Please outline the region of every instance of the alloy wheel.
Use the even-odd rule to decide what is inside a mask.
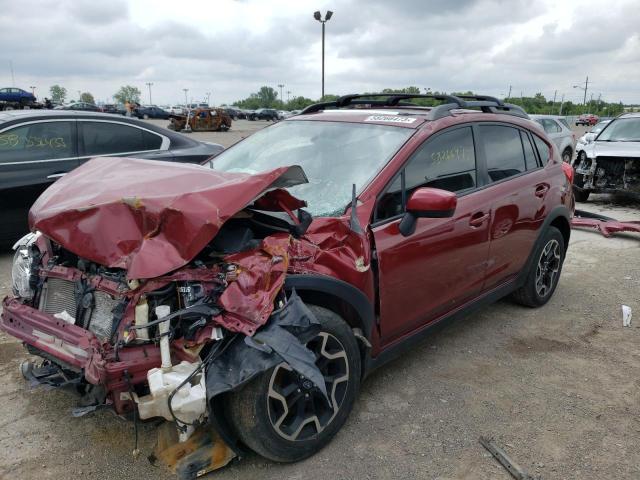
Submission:
[[[535,286],[537,294],[543,298],[549,294],[553,288],[557,279],[561,263],[560,245],[556,239],[552,239],[544,247],[539,259],[536,270]]]
[[[315,354],[317,366],[323,375],[329,402],[318,388],[308,379],[293,370],[285,362],[275,367],[270,379],[267,400],[267,407],[270,423],[279,436],[291,441],[301,441],[314,438],[326,428],[337,414],[346,397],[349,377],[349,365],[345,348],[336,337],[326,332],[321,332],[306,345]]]

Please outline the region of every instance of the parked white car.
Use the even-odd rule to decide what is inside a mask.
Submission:
[[[576,159],[581,160],[580,156],[583,151],[588,144],[594,141],[598,133],[600,133],[604,128],[612,120],[604,120],[594,125],[592,129],[579,138],[576,144]]]
[[[553,140],[564,162],[570,163],[572,159],[575,150],[576,136],[571,129],[564,117],[551,115],[530,115],[530,118],[541,125],[551,140]]]
[[[176,106],[171,106],[169,110],[169,113],[177,115],[181,115],[186,114],[186,110],[183,106],[179,105],[174,105]]]

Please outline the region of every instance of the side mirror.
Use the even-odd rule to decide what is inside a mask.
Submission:
[[[399,225],[400,233],[404,236],[409,236],[414,232],[418,218],[447,218],[453,216],[457,205],[457,197],[455,193],[448,191],[434,188],[424,187],[416,190],[412,193],[407,202],[406,211]]]

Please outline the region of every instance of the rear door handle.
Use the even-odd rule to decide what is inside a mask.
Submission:
[[[68,172],[61,172],[63,173],[58,173],[49,175],[45,178],[49,179],[56,179],[61,177],[65,175]]]
[[[490,213],[478,212],[474,214],[473,214],[470,219],[469,221],[469,225],[473,227],[478,227],[480,226],[490,218]]]
[[[545,184],[539,184],[538,186],[537,184],[535,191],[535,195],[540,198],[544,197],[547,192],[549,189],[549,185]]]

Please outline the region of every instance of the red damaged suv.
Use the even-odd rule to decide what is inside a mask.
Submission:
[[[410,104],[411,95],[349,95],[332,102],[313,105],[299,115],[259,131],[216,157],[208,167],[127,159],[97,158],[61,178],[39,198],[30,211],[31,233],[17,243],[13,271],[14,296],[4,298],[1,328],[24,342],[28,351],[43,358],[42,364],[23,363],[23,375],[42,384],[75,388],[81,395],[81,413],[105,406],[143,418],[165,417],[184,449],[175,471],[186,476],[216,468],[247,448],[276,461],[296,461],[314,453],[329,441],[347,419],[362,380],[369,372],[411,346],[436,324],[508,295],[529,308],[545,305],[556,289],[569,240],[573,174],[539,126],[517,107],[486,96],[420,95],[443,103],[431,108]],[[224,455],[204,456],[190,440],[199,436],[224,447]]]

